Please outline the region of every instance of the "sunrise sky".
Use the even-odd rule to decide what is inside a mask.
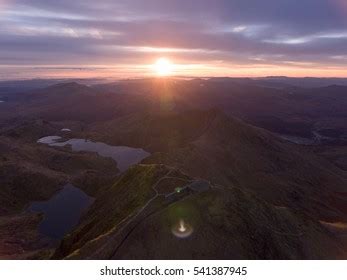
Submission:
[[[0,0],[0,79],[43,77],[131,77],[156,75],[155,65],[159,58],[168,59],[172,64],[170,68],[170,75],[197,76],[265,76],[269,75],[347,77],[347,0],[206,0],[119,0],[115,1],[103,0]]]

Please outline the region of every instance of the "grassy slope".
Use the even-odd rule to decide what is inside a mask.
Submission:
[[[347,213],[343,213],[336,205],[329,205],[325,202],[333,197],[339,201],[334,192],[347,192],[346,174],[328,162],[297,146],[285,142],[262,129],[255,128],[233,118],[229,118],[217,110],[209,111],[194,111],[177,114],[171,112],[133,115],[105,123],[98,123],[94,125],[92,135],[97,139],[114,144],[129,144],[146,149],[154,153],[150,158],[146,159],[143,163],[160,163],[176,167],[193,176],[208,179],[215,183],[226,185],[232,185],[253,191],[267,201],[280,205],[303,209],[323,219],[347,219]],[[347,202],[343,198],[341,203]]]
[[[156,210],[151,214],[140,217],[133,227],[122,239],[115,238],[121,229],[122,221],[129,218],[155,194],[150,187],[168,172],[168,168],[162,165],[138,165],[128,171],[103,195],[99,196],[95,204],[82,223],[71,235],[67,236],[55,255],[55,259],[65,257],[76,259],[86,258],[147,259],[216,259],[224,258],[231,259],[262,259],[267,258],[274,259],[307,259],[342,258],[345,253],[338,238],[327,230],[318,222],[299,212],[293,211],[287,208],[274,206],[240,189],[231,187],[224,189],[212,189],[206,192],[193,194],[183,200],[177,201]],[[194,234],[187,239],[178,239],[171,234],[171,227],[182,217],[194,227]],[[186,179],[185,175],[176,174]]]
[[[87,242],[111,231],[119,229],[117,227],[122,221],[130,216],[145,204],[155,193],[152,187],[160,177],[164,176],[168,171],[164,166],[148,165],[139,165],[130,168],[128,172],[121,176],[117,182],[105,192],[99,196],[86,216],[77,229],[72,235],[67,235],[63,241],[60,250],[57,250],[56,257],[66,256],[82,246]]]
[[[278,208],[237,189],[234,188],[226,191],[214,190],[194,196],[185,201],[174,204],[146,220],[135,230],[131,234],[118,250],[114,258],[127,259],[312,259],[339,258],[346,256],[339,241],[318,223],[299,213],[283,208]],[[173,213],[185,209],[185,220],[194,226],[194,232],[192,236],[186,239],[177,239],[170,231]]]

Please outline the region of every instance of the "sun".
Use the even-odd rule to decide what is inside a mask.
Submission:
[[[173,65],[169,59],[165,58],[160,58],[155,62],[154,67],[154,69],[158,76],[168,76],[171,74],[172,74],[173,69]]]

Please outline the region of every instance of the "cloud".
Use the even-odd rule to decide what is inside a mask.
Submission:
[[[103,64],[112,66],[123,63],[130,64],[147,64],[157,55],[170,55],[181,63],[240,65],[316,65],[341,67],[337,57],[347,57],[347,6],[343,0],[304,0],[300,1],[280,0],[253,1],[249,0],[174,0],[170,1],[154,0],[121,0],[115,1],[69,0],[0,0],[0,42],[1,48],[0,65],[90,65]]]

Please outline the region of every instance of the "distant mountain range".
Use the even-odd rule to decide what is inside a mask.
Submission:
[[[140,79],[88,86],[73,82],[64,83],[18,93],[12,99],[10,93],[2,93],[1,98],[9,98],[0,106],[0,147],[3,157],[0,162],[2,191],[0,213],[0,250],[10,234],[1,224],[1,220],[13,226],[25,219],[31,223],[23,231],[36,236],[35,226],[40,220],[39,216],[21,216],[28,202],[50,198],[63,182],[71,182],[97,199],[77,227],[56,246],[40,237],[24,238],[23,244],[17,245],[21,236],[14,236],[16,246],[6,246],[7,256],[22,258],[113,259],[316,259],[347,258],[346,246],[347,218],[347,111],[347,86],[341,85],[305,86],[319,81],[311,78],[300,79],[304,86],[293,85],[300,80],[283,77],[270,77],[261,79],[212,78],[208,79]],[[116,146],[129,146],[143,149],[152,154],[124,173],[119,175],[115,162],[92,153],[73,152],[69,147],[59,148],[39,145],[36,140],[47,135],[59,135],[64,138],[88,139]],[[173,227],[183,219],[192,231],[187,239],[181,239],[173,234]],[[313,142],[309,145],[293,144],[282,136],[308,139]],[[27,254],[19,254],[19,247],[27,249]],[[69,128],[71,133],[62,132],[61,128]]]

